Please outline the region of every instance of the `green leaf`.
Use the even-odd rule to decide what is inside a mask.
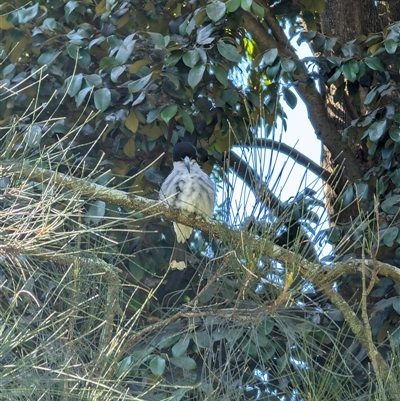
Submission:
[[[121,46],[123,45],[123,40],[118,37],[115,35],[111,35],[107,37],[107,42],[109,45],[110,49],[114,49],[116,50]]]
[[[200,58],[200,56],[197,50],[190,50],[182,56],[182,60],[186,66],[187,66],[190,68],[194,67],[196,65]]]
[[[176,51],[172,53],[171,54],[165,61],[165,63],[168,67],[172,67],[176,65],[182,57],[182,52],[180,51]]]
[[[89,53],[85,50],[81,50],[79,51],[78,60],[78,64],[81,68],[86,69],[90,66],[91,62],[91,57]]]
[[[186,351],[189,345],[191,339],[191,335],[189,335],[182,337],[172,348],[172,353],[173,357],[179,357],[186,353]]]
[[[157,345],[158,350],[159,349],[168,348],[176,343],[177,343],[181,336],[181,334],[180,333],[170,334],[172,333],[167,333],[164,337],[163,336]]]
[[[375,297],[382,297],[389,293],[389,291],[393,288],[394,284],[393,280],[391,278],[387,277],[381,277],[378,281],[374,286],[372,291],[370,292],[370,296]]]
[[[368,199],[368,197],[370,189],[368,183],[364,181],[358,181],[355,185],[355,192],[356,196],[359,201],[363,201]]]
[[[296,107],[297,103],[297,96],[289,89],[285,87],[283,87],[283,96],[286,102],[291,109],[293,109]]]
[[[365,98],[364,103],[365,105],[369,105],[373,103],[376,99],[379,93],[378,92],[376,87],[369,92]]]
[[[17,14],[19,24],[24,24],[32,20],[37,16],[39,9],[39,2],[36,2],[33,6],[25,8],[22,8],[18,9]]]
[[[79,57],[79,53],[80,47],[77,45],[71,43],[67,43],[67,50],[68,54],[73,60],[77,60]]]
[[[217,79],[223,86],[225,88],[229,87],[228,86],[228,75],[227,71],[223,68],[217,65],[212,65],[211,68]]]
[[[111,93],[109,89],[107,88],[103,88],[96,90],[94,93],[94,101],[95,107],[99,110],[103,112],[110,106],[111,100]]]
[[[134,262],[133,260],[129,260],[129,271],[132,276],[138,282],[140,282],[144,276],[146,267]]]
[[[335,45],[337,41],[337,38],[333,37],[326,40],[324,44],[324,49],[327,51],[331,51]]]
[[[99,36],[101,37],[98,37],[90,41],[88,48],[91,49],[93,46],[98,45],[99,45],[107,39],[103,36]]]
[[[394,195],[384,200],[380,205],[382,210],[383,211],[388,214],[394,214],[398,213],[399,209],[399,207],[398,203],[400,203],[400,195]]]
[[[178,108],[178,106],[174,104],[173,105],[169,105],[163,109],[163,110],[161,113],[161,118],[168,124],[171,119],[176,115]]]
[[[400,169],[396,169],[395,171],[390,174],[390,178],[393,183],[398,187],[400,186]]]
[[[15,64],[10,64],[6,66],[5,66],[2,71],[3,78],[7,78],[7,76],[11,76],[7,79],[11,79],[14,76],[16,68],[15,69]]]
[[[336,227],[333,227],[329,229],[328,230],[327,240],[331,243],[334,244],[338,243],[341,238],[342,233],[341,232],[340,228]]]
[[[182,117],[183,123],[185,128],[188,132],[193,133],[194,129],[194,125],[192,120],[189,114],[183,108],[179,108],[180,113]]]
[[[206,45],[211,43],[214,39],[214,37],[209,36],[214,32],[215,28],[213,25],[214,24],[210,24],[198,29],[197,33],[196,42],[199,44]]]
[[[381,237],[383,239],[383,243],[388,247],[392,247],[398,235],[399,231],[400,230],[396,227],[389,227],[383,231],[383,233]]]
[[[221,96],[222,99],[232,106],[236,106],[239,101],[239,95],[237,90],[229,89],[225,90],[224,90]]]
[[[128,60],[134,48],[136,42],[137,41],[132,39],[133,35],[132,33],[129,37],[125,38],[124,42],[123,43],[120,47],[115,57],[115,58],[120,65],[125,64]],[[131,40],[126,40],[129,38]]]
[[[265,10],[264,7],[261,6],[255,2],[252,2],[251,7],[252,10],[256,16],[260,18],[264,18],[265,14]]]
[[[114,67],[111,71],[110,76],[112,82],[117,83],[118,81],[119,76],[124,72],[126,67],[124,66],[116,66],[118,67]]]
[[[41,26],[41,28],[46,30],[53,31],[55,30],[57,26],[57,21],[56,23],[55,18],[46,18],[43,22]]]
[[[252,357],[256,358],[260,356],[262,358],[264,358],[264,356],[262,352],[259,347],[250,341],[249,341],[245,344],[241,344],[242,349],[244,352]]]
[[[276,47],[265,52],[263,56],[263,61],[266,66],[269,66],[273,64],[276,59],[278,55],[278,49],[277,51]]]
[[[77,107],[81,107],[80,106],[83,102],[86,96],[90,91],[91,93],[92,87],[86,87],[79,91],[79,92],[75,97],[75,102]]]
[[[260,347],[264,347],[268,345],[270,341],[270,339],[265,334],[261,332],[257,332],[256,335],[257,336],[252,336],[251,341]]]
[[[241,3],[241,0],[228,0],[226,3],[226,10],[231,13],[236,11],[239,7]]]
[[[398,128],[396,129],[390,129],[389,132],[390,137],[394,142],[399,143],[400,143],[400,129]]]
[[[398,296],[391,298],[393,300],[393,304],[392,305],[395,311],[400,315],[400,297]]]
[[[197,366],[195,360],[189,357],[185,356],[182,356],[178,357],[173,357],[168,360],[174,365],[182,369],[187,370],[192,370],[196,369]]]
[[[40,55],[40,56],[37,61],[39,66],[43,66],[46,65],[48,66],[52,64],[56,59],[61,52],[62,51],[57,51],[49,50]]]
[[[327,84],[329,85],[337,81],[341,75],[342,73],[343,72],[339,69],[337,69],[335,73],[327,80]]]
[[[153,43],[156,45],[156,48],[160,48],[161,49],[165,48],[165,43],[166,41],[163,35],[159,33],[149,32],[148,31],[148,35],[152,38]]]
[[[347,43],[341,47],[341,50],[345,57],[353,57],[357,51],[357,46],[353,43]]]
[[[198,65],[200,66],[196,66],[191,69],[188,75],[188,82],[190,86],[194,89],[198,84],[201,80],[203,76],[205,69],[205,65]]]
[[[277,363],[278,373],[280,374],[285,370],[288,363],[288,359],[287,355],[284,355],[279,358],[278,357]]]
[[[89,39],[90,35],[90,34],[87,29],[79,28],[76,30],[72,30],[69,34],[68,32],[67,36],[70,42],[79,46],[83,46],[87,43],[87,39]]]
[[[261,349],[262,359],[264,361],[266,361],[272,358],[274,355],[276,351],[275,345],[271,342],[269,342],[266,346]],[[258,355],[258,352],[257,353]]]
[[[64,8],[65,12],[65,15],[67,23],[70,22],[70,18],[69,18],[71,14],[75,9],[79,7],[79,2],[74,0],[72,1],[67,1]]]
[[[181,401],[186,393],[189,391],[190,391],[190,386],[185,386],[184,388],[180,388],[176,390],[172,393],[171,397],[168,397],[168,400],[171,401]]]
[[[386,51],[390,54],[394,54],[396,52],[398,45],[398,43],[392,39],[386,39],[384,43]]]
[[[128,91],[131,93],[135,93],[140,91],[148,84],[152,77],[152,73],[151,73],[139,79],[131,82],[128,85]]]
[[[296,69],[297,68],[295,63],[293,60],[287,59],[281,59],[281,66],[284,71],[288,73],[293,73]]]
[[[207,54],[203,48],[199,47],[197,47],[196,50],[198,53],[200,57],[201,63],[203,64],[207,63],[208,58],[207,55]]]
[[[342,207],[345,207],[351,204],[355,197],[354,191],[352,185],[348,185],[344,191],[341,194],[338,199],[341,204]]]
[[[152,122],[156,120],[163,108],[164,107],[157,107],[152,109],[148,112],[146,120],[147,124],[151,124]]]
[[[366,132],[367,132],[369,137],[371,141],[376,142],[379,140],[386,131],[387,127],[387,120],[385,119],[383,120],[374,122],[368,129]]]
[[[212,21],[216,22],[218,21],[225,15],[226,9],[225,3],[219,1],[215,1],[211,3],[209,3],[206,7],[206,12],[208,16]]]
[[[131,356],[127,356],[120,362],[118,366],[118,370],[120,373],[124,373],[130,370],[132,366],[132,358]]]
[[[278,62],[271,66],[268,66],[266,70],[266,74],[268,78],[275,78],[279,75],[280,69],[281,64],[279,60]]]
[[[112,69],[118,66],[119,64],[115,58],[116,57],[106,57],[102,58],[99,65],[101,69],[102,69],[106,72],[110,73]]]
[[[246,11],[250,11],[251,6],[252,4],[252,0],[241,0],[241,8]]]
[[[373,70],[384,71],[385,69],[385,68],[380,58],[379,58],[375,56],[374,57],[370,57],[366,58],[365,59],[364,61],[367,66]]]
[[[101,86],[103,81],[101,76],[97,74],[90,74],[89,76],[88,74],[85,78],[86,83],[91,86],[99,87]]]
[[[181,85],[180,86],[179,78],[175,75],[171,73],[165,72],[161,72],[160,75],[161,76],[168,78],[168,79],[173,85],[175,90],[177,90],[179,89]]]
[[[316,49],[318,49],[324,47],[326,40],[326,36],[318,33],[314,36],[313,41],[314,45]]]
[[[193,339],[194,341],[199,348],[210,348],[212,345],[212,339],[210,335],[207,331],[199,331],[198,333],[197,331],[193,337]]]
[[[149,366],[151,371],[153,375],[157,376],[161,376],[164,372],[165,371],[166,363],[165,359],[158,355],[151,360]]]
[[[25,131],[23,139],[25,143],[28,147],[35,148],[39,147],[41,141],[42,133],[42,129],[39,125],[35,124],[34,125],[30,125],[26,131]]]
[[[381,42],[383,38],[382,33],[369,33],[367,39],[362,43],[368,47],[372,46],[374,44]]]
[[[217,47],[220,54],[226,59],[233,62],[240,62],[242,58],[242,57],[238,52],[235,46],[226,43],[221,40],[217,43]]]
[[[359,67],[358,63],[354,60],[350,60],[350,61],[342,65],[342,69],[344,77],[348,80],[348,81],[353,82],[356,80],[358,72],[359,72]]]
[[[267,319],[263,321],[262,328],[262,332],[266,335],[270,334],[273,329],[275,324],[273,320],[267,320]]]
[[[77,75],[70,77],[67,78],[65,82],[67,88],[67,92],[69,96],[74,97],[80,90],[82,86],[83,76],[82,74],[77,74]]]

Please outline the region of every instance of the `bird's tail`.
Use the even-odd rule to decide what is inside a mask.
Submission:
[[[170,265],[171,269],[184,270],[187,266],[187,243],[185,242],[179,242],[175,239],[175,244],[173,250],[170,261]]]

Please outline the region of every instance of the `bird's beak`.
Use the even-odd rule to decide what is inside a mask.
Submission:
[[[183,160],[186,167],[187,168],[189,173],[190,173],[190,160],[188,156],[186,156]]]

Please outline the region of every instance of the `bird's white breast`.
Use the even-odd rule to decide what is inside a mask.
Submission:
[[[191,166],[189,172],[183,162],[175,162],[173,170],[161,186],[160,195],[160,199],[165,201],[171,206],[190,212],[194,212],[211,216],[213,210],[215,199],[215,188],[214,184],[207,174],[203,171],[198,164],[194,162]]]

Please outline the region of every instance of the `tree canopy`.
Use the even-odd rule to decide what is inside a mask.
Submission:
[[[2,382],[0,399],[93,400],[344,400],[395,400],[398,393],[396,360],[398,352],[400,237],[398,213],[400,200],[399,144],[400,140],[399,81],[400,8],[395,2],[353,1],[294,0],[160,1],[156,0],[46,1],[18,1],[0,4],[0,22],[1,244]],[[225,196],[215,212],[216,222],[201,220],[168,209],[157,201],[159,186],[170,170],[172,145],[184,139],[198,147],[200,163],[222,189],[234,173],[255,193],[262,214],[239,218],[240,226],[230,225],[230,203],[236,201]],[[233,149],[276,149],[319,175],[323,181],[330,228],[321,230],[321,200],[314,189],[306,188],[284,203],[269,181],[270,171],[258,171]],[[322,166],[279,141],[274,133],[278,126],[287,127],[283,103],[295,109],[298,97],[305,102],[311,124],[325,149]],[[166,269],[174,240],[171,221],[177,221],[199,229],[191,242],[191,267],[180,273]],[[300,59],[293,42],[310,44],[314,56]],[[331,257],[320,260],[319,245],[328,241],[334,246]]]

